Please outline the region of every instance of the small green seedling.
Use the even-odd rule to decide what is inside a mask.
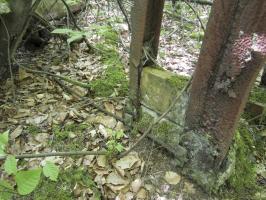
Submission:
[[[44,176],[48,178],[53,181],[57,181],[58,176],[59,172],[59,167],[51,162],[46,162],[43,168],[40,167],[35,169],[25,170],[18,170],[17,164],[17,160],[14,155],[7,154],[6,149],[8,142],[8,137],[9,131],[0,134],[0,157],[5,158],[5,161],[3,165],[4,171],[9,177],[12,177],[12,179],[4,180],[6,179],[0,179],[0,200],[7,200],[11,199],[13,194],[26,195],[30,194],[37,186],[39,184],[42,172],[43,172]],[[16,190],[11,181],[13,179],[16,186]]]

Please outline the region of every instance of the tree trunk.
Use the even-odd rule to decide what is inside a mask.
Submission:
[[[0,22],[0,80],[4,80],[9,73],[8,66],[8,56],[12,57],[17,47],[17,40],[21,39],[19,38],[18,37],[23,30],[26,21],[30,12],[32,4],[32,0],[11,0],[9,4],[12,12],[2,16],[4,23]],[[8,37],[7,32],[5,28],[5,25],[7,28],[10,39],[10,43],[8,47]],[[10,51],[10,55],[8,55],[8,48]]]
[[[191,94],[186,114],[186,124],[189,130],[193,130],[197,134],[204,135],[211,139],[213,146],[217,146],[218,153],[215,157],[214,161],[214,165],[219,166],[225,157],[230,145],[239,119],[247,100],[249,93],[254,82],[265,61],[266,51],[266,1],[262,0],[216,0],[213,4],[203,44],[201,50],[197,66],[192,83]],[[208,159],[203,159],[202,162],[208,162]]]
[[[266,65],[265,63],[263,73],[261,79],[260,85],[266,87]]]

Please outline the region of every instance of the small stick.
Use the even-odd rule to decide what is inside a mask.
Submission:
[[[107,155],[107,151],[71,151],[67,152],[51,152],[47,153],[29,154],[25,154],[15,155],[15,158],[18,159],[35,158],[51,157],[54,156],[64,156],[62,157],[69,156],[76,156],[93,155]],[[6,156],[0,156],[0,161],[3,160],[4,160],[8,157]]]
[[[74,80],[64,76],[51,73],[44,71],[34,70],[23,66],[19,66],[29,72],[33,73],[42,74],[55,77],[61,79],[74,85],[75,85],[85,88],[90,89],[90,85],[76,80]]]
[[[187,0],[184,0],[185,4],[187,4],[192,11],[193,11],[200,23],[202,29],[205,34],[205,31],[206,33],[205,28],[202,21],[197,12],[190,4]]]
[[[121,1],[122,0],[117,0],[118,5],[123,14],[128,25],[129,32],[131,32],[131,27],[127,14],[123,5]]]

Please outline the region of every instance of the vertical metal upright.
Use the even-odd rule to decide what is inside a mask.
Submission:
[[[162,18],[163,14],[164,0],[135,0],[134,5],[131,12],[132,32],[130,51],[130,96],[131,102],[133,106],[134,116],[135,119],[138,119],[140,115],[140,84],[141,74],[142,70],[145,65],[149,65],[153,63],[150,59],[145,57],[143,49],[145,47],[148,51],[151,56],[155,59],[157,57],[159,41]]]

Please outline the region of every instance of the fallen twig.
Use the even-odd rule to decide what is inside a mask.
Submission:
[[[29,154],[25,154],[15,155],[15,158],[18,159],[35,158],[51,157],[54,156],[76,156],[93,155],[107,155],[107,151],[70,151],[68,152],[53,152],[45,153]],[[0,161],[3,160],[4,160],[8,157],[6,156],[0,156]]]
[[[200,23],[202,29],[205,34],[205,31],[206,33],[205,28],[202,21],[197,12],[190,4],[191,3],[188,3],[193,1],[183,0],[185,3],[186,4],[187,4],[192,11],[193,11]]]
[[[70,17],[71,18],[75,28],[80,31],[83,30],[77,25],[76,20],[69,6],[66,2],[65,0],[61,0],[62,2],[65,6]]]
[[[33,73],[42,74],[50,76],[56,77],[65,81],[74,85],[78,85],[77,86],[89,89],[91,88],[90,85],[76,80],[74,80],[64,76],[55,74],[49,72],[37,70],[35,70],[19,65],[19,66],[29,72]]]

